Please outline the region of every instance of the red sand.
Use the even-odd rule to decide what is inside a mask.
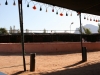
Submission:
[[[82,60],[81,57],[82,59],[81,53],[76,53],[70,54],[64,53],[66,54],[46,54],[36,55],[36,67],[35,72],[31,72],[29,71],[30,69],[30,57],[28,54],[26,57],[26,61],[27,65],[26,67],[27,71],[25,72],[23,72],[23,63],[22,59],[23,60],[21,55],[0,55],[0,72],[6,73],[8,75],[100,75],[100,51],[96,52],[88,52],[87,59],[88,59],[87,62],[82,63],[81,60]]]

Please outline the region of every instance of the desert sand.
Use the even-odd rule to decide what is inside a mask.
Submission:
[[[1,54],[0,57],[0,72],[2,72],[8,75],[100,75],[100,51],[96,51],[98,52],[88,52],[87,55],[87,60],[86,62],[82,62],[81,63],[82,57],[81,53],[55,53],[39,54],[37,52],[36,56],[35,60],[36,60],[35,66],[35,70],[34,72],[30,72],[30,54],[28,54],[25,56],[26,64],[26,70],[28,70],[24,72],[23,66],[23,62],[22,55],[20,54]]]

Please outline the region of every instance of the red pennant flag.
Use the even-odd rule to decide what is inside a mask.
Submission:
[[[95,21],[98,22],[98,20]]]
[[[54,12],[54,9],[52,9],[52,12]]]
[[[92,21],[92,19],[90,17],[90,21]]]
[[[60,13],[60,16],[63,16],[63,13]]]
[[[36,6],[34,4],[33,9],[36,10]]]

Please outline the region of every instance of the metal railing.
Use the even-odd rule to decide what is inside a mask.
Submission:
[[[70,30],[28,30],[24,30],[24,33],[70,33],[74,33],[75,31],[79,32],[79,30],[71,30],[72,31],[70,32]],[[7,30],[9,34],[10,33],[21,33],[21,31],[19,30]]]

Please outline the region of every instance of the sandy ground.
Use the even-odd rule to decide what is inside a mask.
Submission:
[[[0,55],[0,72],[2,72],[8,75],[100,75],[100,51],[96,52],[88,52],[87,55],[87,62],[81,62],[82,58],[81,53],[76,53],[68,54],[70,53],[65,53],[57,54],[59,53],[53,54],[37,54],[35,59],[36,61],[35,72],[30,72],[30,55],[26,55],[25,58],[26,58],[26,62],[27,66],[26,67],[27,71],[25,73],[23,70],[23,66],[22,55],[18,54],[17,56],[16,54],[10,55],[4,54],[6,55],[1,54],[3,55]]]

